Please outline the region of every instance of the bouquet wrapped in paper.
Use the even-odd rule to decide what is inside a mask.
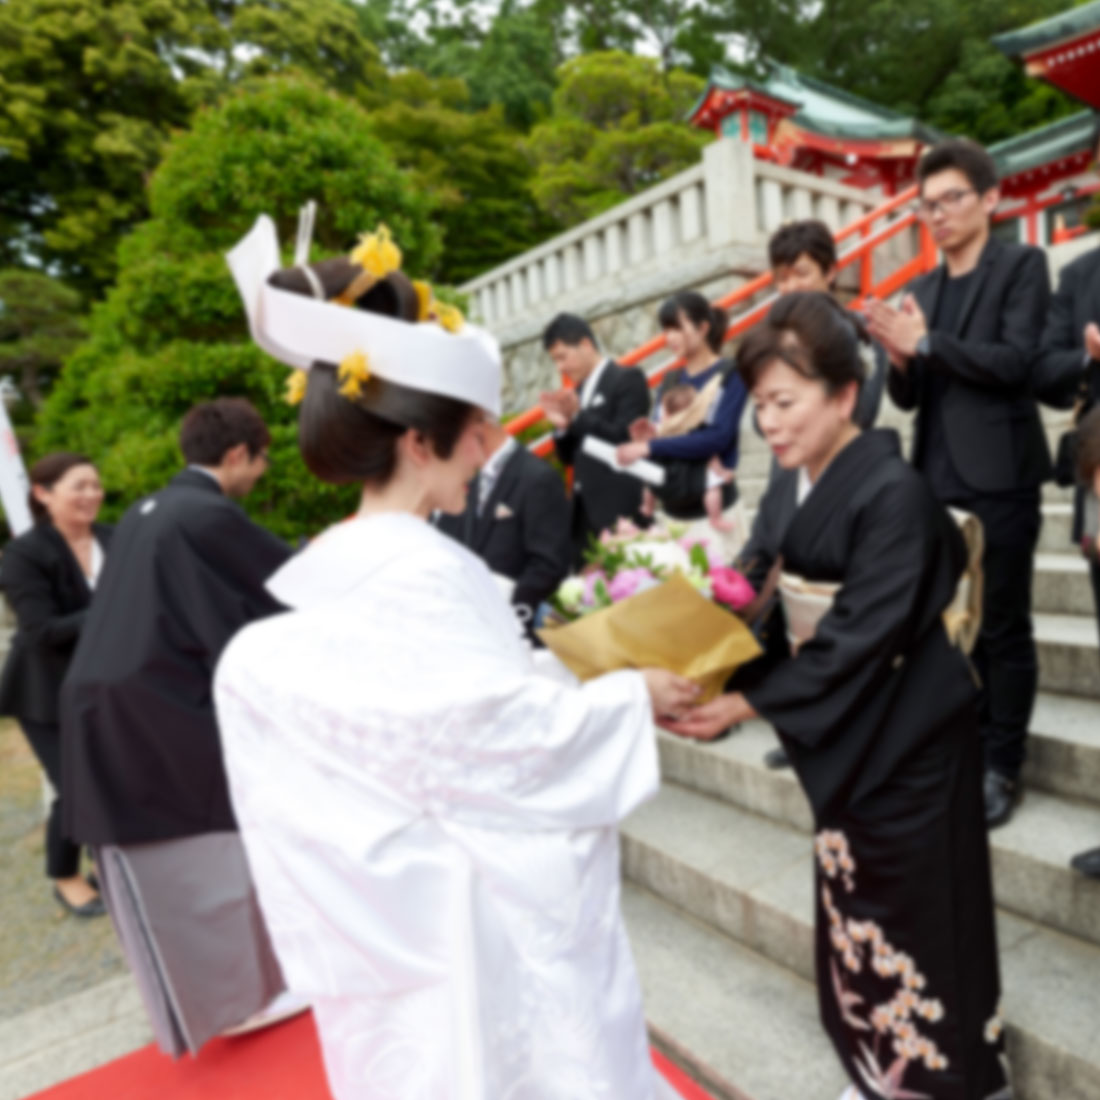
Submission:
[[[756,594],[741,573],[723,565],[704,539],[688,540],[676,526],[642,531],[622,522],[614,533],[606,533],[587,555],[587,569],[565,581],[551,600],[555,615],[538,634],[545,644],[582,681],[621,668],[662,667],[700,684],[702,702],[717,696],[733,671],[762,652],[746,623],[734,613],[750,605]]]

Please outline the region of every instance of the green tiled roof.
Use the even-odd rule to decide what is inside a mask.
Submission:
[[[1093,1],[1016,30],[996,36],[991,41],[1006,55],[1013,58],[1050,46],[1092,30],[1100,29],[1100,0]]]
[[[800,73],[789,67],[770,62],[764,81],[752,81],[733,74],[719,65],[712,69],[708,88],[692,110],[692,116],[703,103],[712,87],[733,91],[748,89],[794,105],[798,108],[793,120],[809,129],[829,136],[868,140],[914,138],[924,141],[934,141],[941,135],[917,120]]]
[[[1042,127],[989,146],[987,151],[994,157],[1002,178],[1050,163],[1088,148],[1092,140],[1094,116],[1091,111],[1085,110]]]

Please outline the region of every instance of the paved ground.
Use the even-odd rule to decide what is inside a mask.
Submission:
[[[16,723],[0,719],[0,917],[0,1020],[5,1020],[85,990],[126,972],[107,917],[83,921],[65,914],[55,901],[44,875],[44,827],[39,772],[34,758]]]

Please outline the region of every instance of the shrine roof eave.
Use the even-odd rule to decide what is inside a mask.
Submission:
[[[1021,58],[1033,53],[1076,38],[1100,28],[1100,0],[1093,1],[1024,27],[995,36],[990,41],[1009,58]]]
[[[911,139],[927,144],[933,144],[947,136],[915,119],[902,117],[877,123],[837,123],[800,111],[792,120],[802,127],[828,137],[864,142],[883,140]]]
[[[736,76],[720,66],[714,66],[706,86],[695,103],[689,110],[686,116],[688,121],[694,121],[699,113],[707,104],[714,91],[731,92],[745,91],[778,103],[789,108],[793,111],[800,107],[801,103],[778,95],[763,84]]]
[[[1004,179],[1035,169],[1081,152],[1088,152],[1094,130],[1094,116],[1091,111],[1085,110],[1045,126],[989,146],[988,151],[997,164],[1000,176]]]

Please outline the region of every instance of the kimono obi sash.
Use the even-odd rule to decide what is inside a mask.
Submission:
[[[967,567],[960,579],[953,599],[943,613],[944,627],[952,643],[969,656],[977,641],[982,621],[984,532],[978,516],[950,507],[949,512],[959,527],[967,547]],[[786,619],[788,642],[794,652],[813,637],[820,621],[829,611],[842,585],[838,583],[813,581],[788,572],[781,572],[778,587]]]

